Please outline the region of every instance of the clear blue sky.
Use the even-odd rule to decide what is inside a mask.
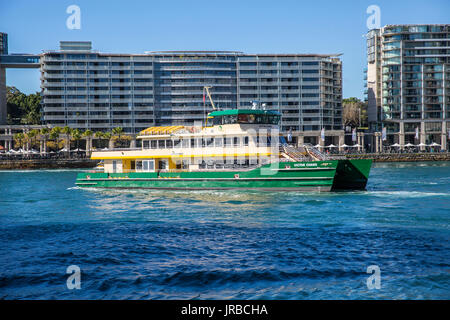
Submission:
[[[39,53],[43,50],[57,49],[61,40],[92,40],[93,48],[103,52],[124,53],[140,53],[159,50],[235,50],[250,53],[342,53],[344,97],[363,97],[363,69],[365,65],[365,40],[363,36],[367,31],[366,22],[368,15],[365,11],[370,4],[378,5],[381,10],[381,24],[450,23],[450,0],[416,0],[400,1],[372,0],[368,1],[280,0],[245,0],[199,1],[195,0],[143,1],[58,0],[50,1],[0,0],[0,31],[9,33],[9,53]],[[27,93],[40,90],[39,70],[8,69],[7,74],[7,84],[15,86]],[[70,30],[66,28],[66,8],[73,3],[81,8],[81,30]]]

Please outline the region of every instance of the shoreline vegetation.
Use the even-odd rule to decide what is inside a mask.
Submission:
[[[0,160],[0,170],[24,170],[47,169],[76,169],[81,168],[90,169],[95,168],[99,161],[88,159],[90,158],[67,159],[61,158],[63,159],[35,159],[13,160]],[[369,154],[349,154],[346,156],[350,159],[373,159],[374,162],[412,162],[435,161],[450,161],[450,153],[446,152],[440,153],[417,153]]]

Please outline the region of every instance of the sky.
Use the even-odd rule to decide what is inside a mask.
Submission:
[[[380,9],[381,26],[388,24],[435,24],[450,23],[450,0],[409,0],[405,1],[365,0],[353,1],[301,0],[225,0],[183,0],[110,1],[92,0],[44,0],[36,1],[14,0],[0,0],[0,31],[8,33],[9,53],[30,53],[37,54],[43,51],[58,49],[60,40],[71,40],[92,41],[94,50],[113,53],[143,53],[147,51],[172,50],[221,50],[242,51],[246,53],[318,53],[323,54],[340,53],[343,64],[343,96],[363,98],[363,70],[366,65],[365,35],[368,30],[367,21],[371,16],[366,12],[369,5],[377,5]],[[7,85],[16,87],[27,94],[40,91],[40,74],[38,69],[7,69]],[[65,11],[70,5],[78,5],[81,11],[81,29],[68,30],[66,22],[70,15]]]

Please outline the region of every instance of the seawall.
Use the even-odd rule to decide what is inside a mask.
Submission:
[[[28,160],[0,160],[0,170],[14,170],[41,169],[45,169],[84,168],[93,168],[97,165],[98,161],[97,160],[83,159],[32,159]]]
[[[411,162],[434,161],[450,161],[450,153],[447,152],[443,153],[439,153],[401,153],[395,154],[397,153],[387,154],[389,153],[383,154],[348,154],[347,157],[351,159],[372,159],[376,162]]]

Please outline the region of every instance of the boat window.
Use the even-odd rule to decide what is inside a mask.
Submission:
[[[228,137],[226,137],[225,139],[224,137],[224,142],[225,146],[231,146],[232,144],[232,138]]]
[[[235,147],[239,147],[240,145],[240,138],[238,137],[234,137],[233,140],[233,144]]]
[[[248,137],[244,137],[243,144],[244,146],[248,146],[249,144],[249,137],[247,136]]]
[[[143,149],[149,149],[149,141],[148,140],[144,140],[143,143]]]
[[[214,139],[212,138],[206,138],[206,143],[207,147],[213,147],[214,145]]]
[[[182,169],[188,169],[189,165],[189,160],[182,160]]]
[[[219,137],[221,138],[217,138],[213,139],[215,140],[215,147],[222,147],[223,145],[223,138]]]
[[[185,148],[189,148],[190,142],[190,140],[188,139],[183,139],[182,142],[182,147]]]
[[[191,139],[191,143],[190,144],[191,148],[195,148],[195,139]]]
[[[167,160],[160,160],[159,163],[159,169],[161,170],[165,170],[167,167]]]
[[[151,140],[150,143],[151,149],[157,149],[157,141],[155,140]]]
[[[181,146],[181,140],[177,139],[175,140],[173,140],[174,149],[175,148],[181,148],[182,144]]]
[[[165,148],[165,140],[158,140],[158,148],[162,149]]]
[[[200,138],[198,139],[197,140],[197,147],[205,147],[206,143],[205,139]]]
[[[135,168],[136,171],[139,172],[153,172],[154,170],[154,160],[138,160],[140,161],[136,161]]]
[[[173,146],[173,141],[171,140],[166,140],[166,148],[172,148]]]
[[[212,124],[215,125],[221,125],[223,124],[222,119],[223,121],[223,117],[214,117],[212,120]]]

